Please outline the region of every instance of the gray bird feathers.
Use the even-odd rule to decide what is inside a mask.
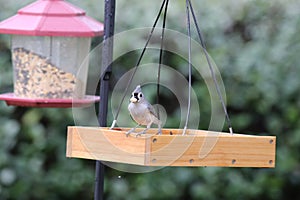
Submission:
[[[150,128],[153,123],[158,125],[158,134],[161,134],[161,122],[158,118],[155,111],[154,107],[146,100],[143,93],[142,92],[141,87],[139,84],[132,93],[128,107],[130,114],[133,119],[137,124],[137,126],[133,128],[125,134],[128,136],[131,133],[135,132],[135,130],[138,126],[142,125],[146,125],[147,127],[146,129],[141,132],[137,133],[136,136],[146,133],[146,131]]]

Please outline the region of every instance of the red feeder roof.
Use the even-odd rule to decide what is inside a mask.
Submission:
[[[5,20],[0,23],[0,33],[9,34],[27,35],[38,36],[63,36],[86,37],[90,37],[99,36],[103,34],[103,24],[87,16],[86,15],[85,11],[63,0],[39,0],[19,10],[17,14]]]

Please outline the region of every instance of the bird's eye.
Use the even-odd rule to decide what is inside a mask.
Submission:
[[[139,97],[142,98],[143,96],[143,94],[141,93],[139,93]]]

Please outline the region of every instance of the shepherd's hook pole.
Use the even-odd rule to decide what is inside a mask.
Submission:
[[[111,73],[112,68],[113,50],[113,37],[114,33],[115,11],[115,0],[105,0],[104,21],[104,31],[103,42],[102,57],[102,61],[101,66],[102,64],[100,79],[100,93],[101,101],[99,105],[99,112],[98,116],[99,126],[103,127],[107,126],[107,119],[108,103],[109,81]],[[104,200],[104,164],[100,161],[96,161],[95,179],[94,200]]]

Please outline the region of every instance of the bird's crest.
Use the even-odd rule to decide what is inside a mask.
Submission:
[[[133,92],[134,93],[140,93],[141,91],[141,86],[139,85],[138,84]]]

